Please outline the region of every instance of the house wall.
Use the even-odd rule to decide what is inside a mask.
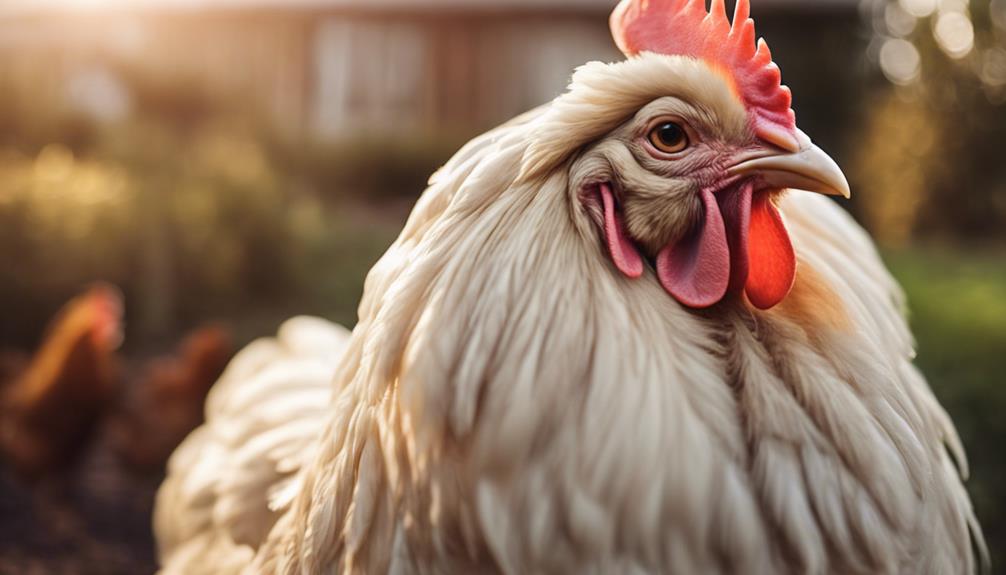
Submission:
[[[332,138],[364,134],[483,127],[549,100],[562,91],[574,67],[588,60],[617,58],[603,16],[573,12],[545,13],[451,12],[430,14],[363,13],[324,11],[57,15],[0,19],[0,88],[6,96],[39,108],[84,108],[86,112],[114,119],[121,103],[101,112],[103,96],[134,101],[162,88],[188,90],[241,107],[250,106],[280,130]]]
[[[539,16],[505,17],[454,16],[443,18],[375,18],[333,15],[320,20],[315,38],[314,126],[324,135],[375,131],[418,130],[489,125],[550,100],[563,91],[575,67],[591,59],[611,60],[618,57],[603,21],[573,16],[556,19]]]
[[[0,17],[0,104],[26,105],[39,110],[74,108],[108,121],[127,115],[130,106],[145,98],[184,98],[186,90],[195,98],[204,96],[229,108],[246,109],[284,133],[332,138],[453,131],[462,134],[485,128],[547,101],[561,93],[575,67],[592,59],[611,61],[620,58],[609,36],[606,13],[592,4],[558,9],[432,9],[367,10],[320,3],[317,7],[292,9],[154,10],[66,14],[54,13]],[[785,22],[785,30],[774,35],[776,47],[813,21],[814,31],[830,24],[837,16],[820,11],[802,11],[799,22],[787,22],[775,15],[764,22]]]
[[[6,102],[54,112],[99,106],[100,94],[87,94],[95,78],[105,78],[103,92],[125,91],[126,98],[134,104],[143,99],[184,98],[187,90],[191,95],[226,102],[235,107],[249,106],[283,129],[302,130],[305,126],[305,110],[309,96],[308,62],[312,59],[309,21],[301,17],[267,17],[239,15],[197,17],[173,14],[169,15],[83,15],[19,18],[0,21],[0,97]]]

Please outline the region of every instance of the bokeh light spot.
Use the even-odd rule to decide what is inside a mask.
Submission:
[[[989,9],[991,19],[995,25],[1002,29],[1006,29],[1006,0],[991,0]]]
[[[891,3],[886,5],[884,13],[884,20],[888,31],[893,35],[899,37],[904,37],[910,34],[915,29],[916,21],[916,17],[904,10],[900,4],[896,3]]]
[[[963,13],[953,11],[941,13],[937,19],[934,30],[936,39],[942,50],[952,58],[961,58],[967,55],[972,50],[974,43],[974,30],[970,19]]]
[[[72,151],[65,146],[58,144],[50,144],[42,149],[35,161],[34,166],[35,175],[38,179],[48,181],[57,181],[65,179],[73,170],[75,161]]]
[[[1006,49],[1002,48],[995,48],[986,51],[983,55],[981,69],[981,76],[982,80],[986,85],[993,86],[1006,86]]]
[[[918,78],[920,71],[920,55],[913,44],[900,38],[892,38],[885,41],[880,50],[879,60],[882,71],[889,81],[899,85],[908,85]]]
[[[900,0],[901,7],[909,14],[918,18],[922,18],[931,15],[937,8],[938,0]]]

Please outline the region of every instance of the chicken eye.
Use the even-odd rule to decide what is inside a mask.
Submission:
[[[651,144],[658,150],[665,153],[676,153],[682,151],[688,146],[689,142],[687,133],[680,124],[673,122],[665,122],[658,125],[651,130],[648,137]]]

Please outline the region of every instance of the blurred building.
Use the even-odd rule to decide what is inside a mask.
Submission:
[[[613,0],[8,0],[0,6],[0,91],[24,105],[69,109],[109,123],[128,116],[137,98],[158,98],[158,91],[184,90],[238,107],[247,107],[284,132],[333,138],[376,133],[390,135],[456,128],[461,131],[482,127],[543,103],[561,92],[575,66],[592,59],[611,60],[619,58],[606,27]],[[858,0],[755,0],[756,10],[854,10]]]

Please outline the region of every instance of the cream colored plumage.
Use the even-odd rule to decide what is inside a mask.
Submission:
[[[955,429],[912,364],[912,338],[902,314],[903,297],[866,235],[838,205],[822,196],[793,192],[779,199],[798,258],[797,282],[784,302],[764,312],[735,297],[698,313],[670,298],[650,270],[636,281],[616,273],[573,183],[587,168],[584,149],[624,123],[644,104],[667,95],[695,95],[729,118],[728,85],[694,60],[646,53],[620,64],[591,63],[577,71],[568,94],[472,141],[433,177],[399,238],[368,275],[357,326],[347,342],[339,328],[303,318],[284,325],[278,340],[258,342],[242,352],[215,388],[207,406],[208,421],[177,450],[158,498],[155,522],[164,573],[941,573],[972,572],[982,540],[959,475],[967,473]],[[632,161],[615,160],[614,169],[632,171]]]

